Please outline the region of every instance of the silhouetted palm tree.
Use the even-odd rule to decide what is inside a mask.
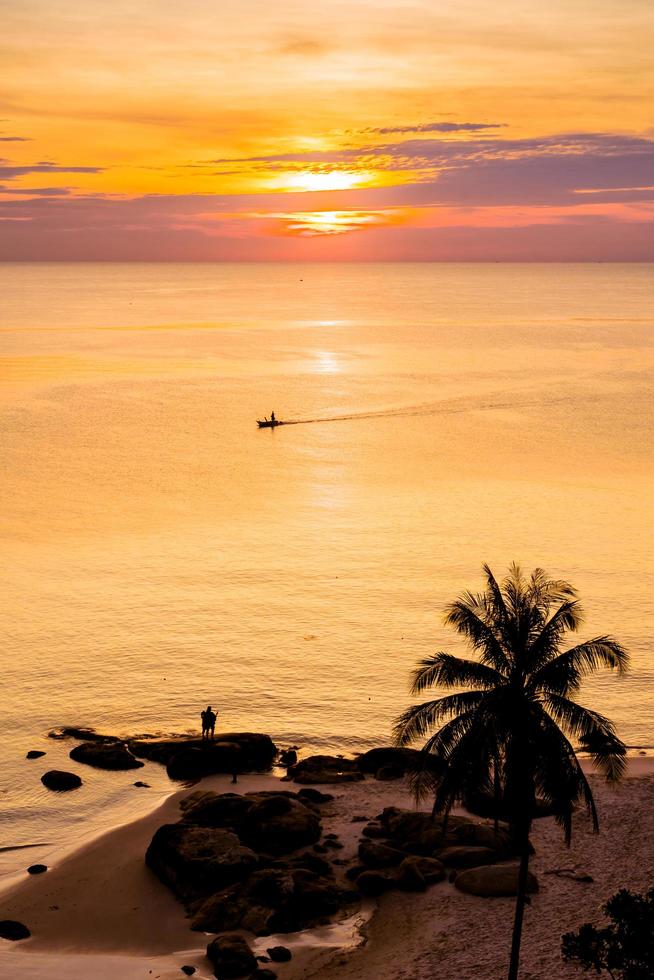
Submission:
[[[396,743],[405,745],[431,734],[423,747],[425,763],[436,756],[442,763],[440,772],[427,764],[414,775],[414,789],[418,798],[434,792],[434,812],[445,814],[471,790],[491,795],[508,816],[520,862],[509,980],[517,980],[529,858],[529,835],[537,798],[551,808],[570,843],[574,805],[583,800],[596,831],[599,825],[593,796],[570,739],[576,739],[587,748],[598,768],[610,782],[621,778],[625,767],[625,748],[609,719],[573,701],[584,676],[603,666],[625,673],[629,657],[621,645],[610,636],[599,636],[561,652],[564,635],[577,630],[582,620],[574,588],[567,582],[548,579],[544,571],[538,568],[527,579],[516,564],[511,567],[501,587],[485,564],[486,590],[480,594],[465,593],[447,608],[445,621],[465,637],[480,659],[463,659],[440,652],[421,661],[413,675],[413,694],[434,686],[465,690],[409,707],[396,722]]]

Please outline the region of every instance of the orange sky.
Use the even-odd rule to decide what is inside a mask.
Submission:
[[[0,259],[13,259],[654,259],[654,6],[650,0],[502,0],[446,0],[275,0],[152,2],[89,0],[1,0],[0,187]]]

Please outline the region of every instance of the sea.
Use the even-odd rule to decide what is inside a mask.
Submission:
[[[465,644],[443,623],[443,609],[457,594],[482,588],[482,562],[500,578],[512,561],[566,578],[578,588],[587,617],[579,635],[615,634],[631,652],[633,668],[624,680],[607,673],[587,680],[580,699],[611,717],[633,753],[654,753],[654,564],[653,559],[654,267],[635,264],[13,264],[0,265],[0,407],[2,564],[0,798],[0,872],[4,876],[55,846],[70,845],[146,810],[173,788],[162,769],[152,764],[137,772],[106,773],[70,761],[72,743],[48,738],[50,730],[70,724],[122,735],[198,731],[200,709],[213,704],[221,731],[260,731],[303,752],[349,753],[389,742],[395,717],[410,703],[410,671],[420,659],[440,649],[463,655]],[[80,790],[58,795],[43,788],[39,776],[48,768],[71,768],[85,780]],[[260,431],[255,421],[273,413],[296,424]],[[47,751],[39,761],[25,760],[29,749]],[[35,842],[35,851],[4,850]]]

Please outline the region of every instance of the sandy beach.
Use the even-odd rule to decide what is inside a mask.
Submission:
[[[173,795],[149,815],[104,834],[52,866],[45,875],[19,877],[0,897],[0,917],[21,920],[31,928],[32,939],[0,948],[0,975],[37,980],[44,978],[162,978],[179,977],[182,964],[196,966],[198,978],[213,976],[204,954],[205,937],[189,930],[183,907],[144,865],[144,852],[157,826],[177,819],[179,802],[189,791],[187,787]],[[370,901],[354,917],[332,926],[277,938],[294,951],[292,962],[274,966],[281,980],[336,980],[397,980],[434,977],[500,980],[505,974],[513,906],[513,899],[483,899],[461,894],[446,880],[421,894],[391,893]],[[600,808],[601,834],[594,837],[582,814],[577,814],[572,847],[568,851],[552,818],[537,821],[532,836],[536,852],[531,863],[541,886],[526,915],[522,968],[524,980],[566,980],[580,974],[560,961],[560,934],[598,916],[602,903],[621,886],[644,891],[654,879],[654,760],[631,759],[628,777],[618,789],[608,789],[597,777],[590,777]],[[404,782],[366,781],[334,787],[334,799],[322,812],[324,833],[337,832],[344,845],[341,858],[354,861],[362,824],[351,821],[354,816],[373,817],[386,806],[413,806]],[[239,782],[239,792],[285,787],[273,776],[244,776]],[[222,792],[231,789],[228,776],[203,779],[201,787]],[[570,868],[593,877],[590,883],[551,873]],[[277,941],[273,936],[254,941],[255,952],[262,953]]]

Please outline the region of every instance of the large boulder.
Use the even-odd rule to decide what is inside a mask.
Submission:
[[[129,740],[128,746],[133,755],[166,765],[172,779],[192,779],[215,773],[252,772],[269,771],[277,755],[277,749],[268,735],[256,733],[230,733],[218,735],[214,740],[204,740],[199,738],[183,737],[149,739],[145,738]]]
[[[257,870],[245,881],[208,898],[197,911],[192,921],[192,929],[200,931],[219,931],[243,928],[260,935],[266,935],[271,933],[296,931],[338,911],[345,899],[344,891],[332,881],[306,869],[275,869]]]
[[[258,963],[252,951],[243,937],[237,934],[226,933],[215,937],[208,945],[206,954],[213,967],[215,977],[219,980],[232,980],[252,974],[258,968]]]
[[[258,858],[255,852],[242,844],[237,836],[228,830],[203,827],[190,824],[179,823],[164,825],[157,830],[146,852],[146,863],[183,901],[192,901],[209,895],[237,881],[244,879],[258,864]]]
[[[460,890],[466,893],[483,897],[509,897],[517,895],[519,867],[517,864],[502,864],[473,868],[460,872],[455,879],[455,886]],[[538,891],[538,883],[535,876],[529,871],[527,883],[527,893],[534,893]]]
[[[310,801],[305,805],[293,792],[255,792],[247,795],[206,793],[197,795],[184,808],[184,822],[213,827],[223,827],[233,829],[243,842],[258,851],[275,856],[286,854],[318,841],[321,835],[321,820]]]
[[[106,770],[129,770],[143,767],[144,763],[136,759],[128,750],[123,742],[89,741],[82,743],[71,750],[69,757],[75,761]]]
[[[503,827],[496,828],[490,824],[467,823],[454,827],[452,835],[456,841],[467,845],[491,848],[495,851],[504,855],[512,854],[512,843],[509,831]]]
[[[434,851],[449,843],[457,842],[454,835],[458,827],[470,822],[468,818],[450,815],[446,821],[440,816],[435,817],[429,812],[406,810],[394,807],[387,807],[380,816],[378,821],[391,839],[407,852],[429,856],[433,855]]]
[[[366,897],[376,897],[393,888],[396,883],[394,875],[388,871],[370,869],[358,874],[356,878],[356,886],[362,895]]]
[[[364,866],[376,869],[399,865],[406,856],[405,852],[381,842],[366,838],[360,841],[358,852],[359,859]]]
[[[356,762],[361,771],[368,774],[377,775],[380,770],[390,768],[396,770],[402,775],[414,770],[420,766],[424,757],[420,751],[408,748],[386,747],[378,747],[363,753],[357,757]]]
[[[72,790],[81,786],[82,782],[81,778],[76,774],[65,771],[57,770],[51,770],[41,775],[41,781],[46,788],[54,791],[63,792]]]
[[[437,852],[436,856],[445,866],[455,868],[474,868],[484,865],[492,864],[497,861],[500,856],[492,848],[460,845],[447,847]]]
[[[349,760],[339,757],[324,755],[315,755],[302,760],[288,769],[288,775],[297,783],[307,785],[325,783],[337,783],[357,781],[364,778],[356,760]]]
[[[258,851],[273,855],[285,854],[318,841],[321,835],[321,819],[315,812],[297,800],[281,795],[264,797],[252,797],[254,804],[247,813],[239,831],[242,840]]]

